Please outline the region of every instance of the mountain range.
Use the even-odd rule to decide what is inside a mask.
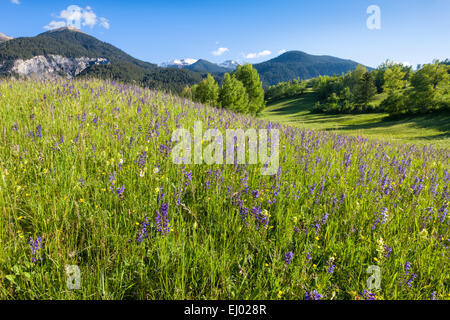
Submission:
[[[158,66],[163,67],[179,68],[180,69],[184,68],[189,70],[198,71],[202,73],[223,73],[232,71],[236,70],[239,63],[233,60],[228,60],[218,64],[212,63],[206,60],[202,59],[197,59],[187,58],[185,59],[176,59],[171,61],[158,64]]]
[[[185,86],[195,84],[201,81],[203,75],[189,70],[179,70],[171,68],[161,68],[154,64],[138,60],[110,44],[101,41],[73,27],[65,27],[45,32],[34,37],[21,37],[0,43],[0,76],[34,77],[40,79],[87,77],[94,77],[134,83],[155,89],[162,89],[169,91],[180,92]]]
[[[101,41],[73,27],[64,27],[42,33],[34,37],[21,37],[13,39],[0,33],[0,76],[35,77],[41,79],[88,77],[95,77],[133,83],[156,89],[179,92],[186,86],[190,86],[199,82],[209,73],[213,74],[216,79],[220,82],[226,72],[233,72],[238,66],[237,61],[229,60],[220,64],[216,64],[203,59],[180,59],[158,65],[142,61],[131,56],[110,44]],[[272,85],[282,81],[286,81],[298,78],[307,79],[322,75],[340,74],[355,69],[359,63],[330,56],[315,56],[299,51],[289,51],[271,60],[254,65],[259,73],[264,85]]]

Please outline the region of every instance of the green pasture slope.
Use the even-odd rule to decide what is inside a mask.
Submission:
[[[334,115],[326,114],[309,113],[314,106],[316,100],[314,91],[309,91],[297,98],[286,99],[269,103],[262,115],[262,118],[307,129],[333,131],[343,134],[366,137],[396,143],[404,143],[420,145],[424,145],[431,144],[438,148],[450,148],[450,114],[443,114],[405,117],[404,119],[389,119],[388,115],[383,113],[361,114],[357,115],[347,114]],[[383,96],[378,94],[373,103],[380,103]]]

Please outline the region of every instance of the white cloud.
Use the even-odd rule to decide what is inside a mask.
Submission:
[[[286,49],[282,49],[278,51],[278,55],[280,55],[287,52],[287,50]]]
[[[245,54],[245,58],[249,59],[253,59],[269,55],[273,54],[270,52],[272,51],[267,50],[263,50],[265,51],[262,51],[258,53],[250,53],[246,55]]]
[[[103,28],[108,29],[110,28],[110,24],[108,19],[101,17],[100,20],[100,26],[105,27]]]
[[[92,28],[92,27],[96,25],[98,21],[97,18],[96,14],[93,11],[89,10],[84,12],[84,20],[82,24],[84,26],[88,26]]]
[[[110,25],[109,20],[105,18],[101,17],[97,17],[93,10],[90,6],[83,8],[76,5],[71,5],[66,9],[61,11],[58,18],[66,20],[64,21],[52,21],[47,25],[43,27],[46,29],[53,29],[62,27],[67,26],[72,26],[79,29],[84,26],[88,26],[91,28],[98,24],[105,29],[109,29]]]
[[[63,21],[51,21],[48,25],[43,28],[50,30],[61,28],[66,26],[66,23]]]
[[[224,48],[222,47],[218,49],[217,50],[212,52],[213,55],[216,56],[220,56],[224,54],[224,53],[229,51],[229,49],[228,48]]]
[[[18,0],[11,0],[11,3],[19,5],[20,3],[20,1]]]

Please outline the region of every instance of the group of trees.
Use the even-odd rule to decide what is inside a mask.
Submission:
[[[184,69],[164,68],[149,68],[145,69],[131,63],[123,62],[116,62],[118,63],[103,65],[94,65],[82,71],[77,77],[108,79],[128,83],[132,83],[152,89],[161,90],[178,94],[181,92],[186,85],[192,85],[200,82],[202,78],[201,74]]]
[[[301,81],[298,77],[297,79],[290,81],[285,82],[281,82],[276,85],[270,86],[265,89],[265,97],[266,101],[271,101],[283,99],[288,98],[296,97],[304,93],[307,87],[307,81]]]
[[[398,68],[390,68],[391,72],[386,71],[384,89],[387,94],[387,98],[381,103],[380,108],[385,111],[394,116],[409,114],[420,114],[444,111],[450,111],[450,65],[436,61],[434,63],[425,65],[416,71],[411,73],[409,79],[406,79],[405,73]]]
[[[221,88],[214,78],[210,74],[198,84],[191,87],[185,87],[182,93],[182,97],[188,98],[198,102],[218,107],[224,108],[241,113],[257,115],[265,108],[264,91],[257,70],[253,68],[250,64],[241,66],[241,64],[233,74],[225,73]]]
[[[396,115],[426,113],[446,110],[450,110],[450,85],[449,81],[450,67],[447,60],[443,62],[436,61],[431,64],[419,66],[417,71],[413,71],[411,67],[389,61],[387,61],[374,70],[368,71],[364,66],[358,66],[355,70],[340,76],[322,76],[312,80],[313,86],[317,93],[318,101],[313,110],[314,112],[336,113],[387,112],[391,115]],[[376,103],[373,98],[378,94],[383,94],[378,101],[382,99],[381,103]]]
[[[374,80],[374,75],[370,72],[362,65],[358,65],[355,70],[351,71],[344,75],[338,76],[320,76],[312,81],[313,87],[317,93],[318,100],[313,111],[328,113],[357,113],[375,111],[370,102],[377,92]]]

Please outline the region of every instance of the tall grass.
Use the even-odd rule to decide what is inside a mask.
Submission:
[[[306,131],[203,106],[162,93],[115,83],[88,80],[62,82],[0,81],[0,121],[1,125],[0,164],[0,299],[302,299],[316,292],[324,299],[366,299],[374,296],[378,299],[449,299],[448,217],[450,170],[450,150],[394,144],[322,132]],[[192,129],[196,120],[203,121],[205,128],[277,128],[281,131],[280,169],[276,176],[260,176],[260,165],[174,165],[170,158],[172,132],[178,127]],[[78,265],[81,272],[81,289],[68,290],[65,265]],[[381,288],[369,290],[367,268],[372,265],[381,267]]]

